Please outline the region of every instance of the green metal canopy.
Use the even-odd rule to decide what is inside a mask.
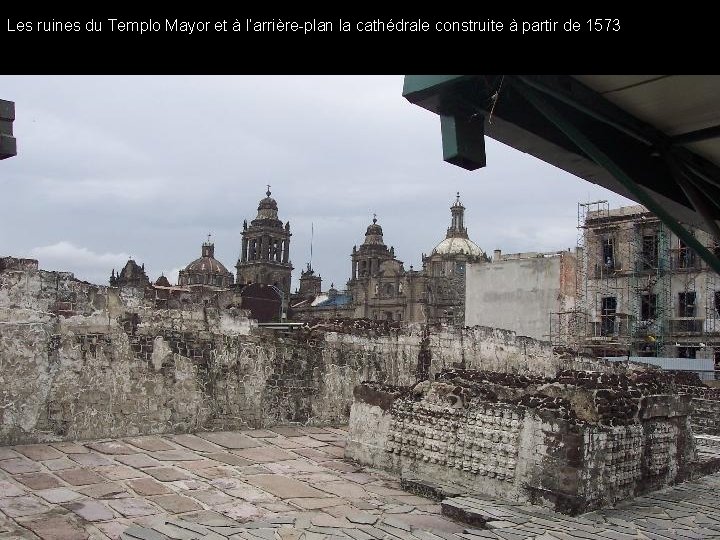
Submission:
[[[469,170],[486,166],[484,135],[488,136],[591,182],[602,186],[642,204],[655,214],[714,269],[720,273],[720,258],[696,240],[683,223],[703,228],[720,243],[720,76],[637,75],[603,76],[483,75],[405,76],[403,95],[407,100],[440,115],[444,160]]]

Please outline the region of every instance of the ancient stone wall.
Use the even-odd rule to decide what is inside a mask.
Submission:
[[[258,329],[244,311],[219,305],[189,305],[182,309],[159,309],[139,290],[98,286],[76,280],[69,273],[38,271],[36,265],[7,257],[0,272],[0,445],[57,438],[76,439],[268,425],[287,422],[319,424],[347,421],[354,387],[365,380],[407,385],[415,383],[419,374],[430,379],[444,368],[465,367],[553,375],[561,368],[585,366],[584,361],[556,357],[548,344],[503,331],[479,327],[457,331],[445,328],[425,329],[416,326],[391,328],[371,321],[324,323],[285,336]],[[614,367],[597,364],[598,368],[610,370]],[[418,372],[419,358],[425,367]]]
[[[695,451],[689,423],[690,395],[654,394],[658,387],[647,380],[631,382],[622,377],[566,371],[554,379],[465,371],[442,372],[437,382],[426,382],[412,388],[383,387],[370,383],[356,388],[350,420],[350,437],[345,455],[364,464],[399,472],[405,478],[452,484],[452,488],[549,506],[560,512],[575,513],[602,506],[685,479],[690,473]]]

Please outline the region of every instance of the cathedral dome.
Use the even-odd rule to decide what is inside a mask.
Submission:
[[[224,265],[217,260],[211,257],[201,257],[188,264],[185,269],[186,272],[197,273],[224,274],[229,272],[224,266]]]
[[[471,240],[467,238],[457,237],[450,237],[443,240],[433,249],[433,253],[448,255],[465,254],[471,256],[483,256],[484,254],[480,247]]]
[[[207,285],[219,287],[227,287],[233,283],[233,275],[218,260],[214,258],[214,244],[208,241],[202,244],[202,256],[188,264],[185,268],[179,272],[179,285],[183,286],[188,285]]]
[[[469,239],[467,230],[464,224],[464,214],[465,208],[460,201],[460,193],[458,192],[454,204],[450,207],[451,211],[451,226],[447,229],[446,238],[436,245],[432,252],[433,254],[448,255],[456,255],[463,254],[472,257],[484,257],[485,255],[479,246]]]

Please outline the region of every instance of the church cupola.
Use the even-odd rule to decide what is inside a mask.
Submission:
[[[460,201],[460,195],[458,191],[455,202],[451,207],[451,226],[447,229],[446,238],[468,238],[468,234],[464,222],[464,216],[465,208]]]

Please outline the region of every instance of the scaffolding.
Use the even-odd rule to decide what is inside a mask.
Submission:
[[[671,267],[670,232],[664,224],[653,216],[648,215],[634,223],[628,248],[628,258],[631,262],[629,279],[630,293],[630,332],[633,339],[631,350],[635,356],[663,356],[668,325],[668,321],[672,316],[671,287]]]
[[[624,207],[611,210],[606,200],[578,204],[576,288],[575,308],[550,314],[550,342],[557,347],[564,347],[602,357],[648,357],[714,359],[715,369],[720,370],[720,275],[705,266],[695,252],[672,234],[668,227],[642,206]],[[701,243],[709,245],[720,256],[720,244],[709,244],[711,237],[696,228],[693,233]]]
[[[717,345],[720,338],[720,275],[709,268],[705,276],[705,311],[704,332],[706,343],[713,345],[714,368],[716,372],[720,371],[720,346]],[[713,245],[713,250],[716,255],[720,254],[720,246],[716,240]]]

